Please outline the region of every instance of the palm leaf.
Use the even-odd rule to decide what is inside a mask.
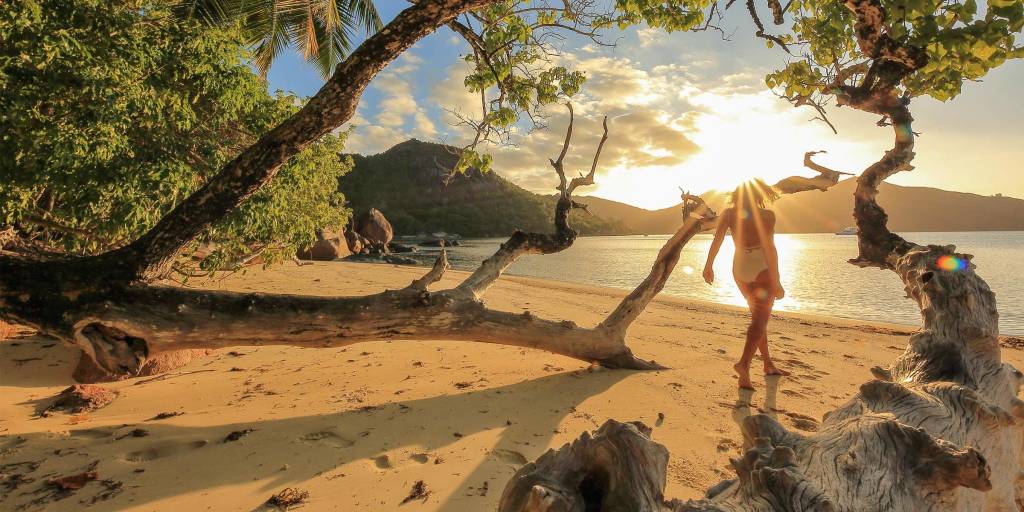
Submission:
[[[329,76],[335,66],[345,58],[352,49],[354,37],[371,34],[382,28],[383,24],[372,0],[181,0],[176,11],[181,17],[194,18],[215,25],[239,24],[246,44],[253,51],[253,63],[264,77],[276,58],[286,47],[292,47],[299,52],[325,76]]]

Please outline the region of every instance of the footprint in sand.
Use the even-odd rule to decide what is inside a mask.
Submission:
[[[145,462],[179,454],[186,451],[201,448],[210,443],[206,440],[197,440],[195,441],[187,442],[169,441],[153,445],[146,449],[128,453],[123,456],[124,460],[131,462]]]
[[[496,449],[491,451],[494,456],[500,460],[506,463],[519,466],[524,465],[528,462],[527,458],[522,454],[517,451],[501,449]]]
[[[322,444],[333,448],[342,449],[350,447],[356,442],[346,438],[331,430],[326,430],[306,434],[300,437],[300,441],[318,444]]]

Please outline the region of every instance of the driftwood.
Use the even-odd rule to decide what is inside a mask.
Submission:
[[[722,511],[1007,511],[1024,509],[1024,495],[1019,492],[1024,404],[1017,396],[1024,375],[1001,360],[995,297],[966,254],[958,253],[954,246],[920,246],[888,231],[886,211],[876,202],[879,183],[895,173],[912,169],[914,137],[908,99],[897,95],[895,84],[928,62],[922,50],[896,42],[884,31],[885,11],[877,0],[847,0],[846,4],[857,18],[857,34],[862,53],[874,57],[867,78],[857,86],[835,83],[839,104],[878,114],[895,130],[895,146],[858,177],[854,208],[860,254],[850,263],[893,271],[900,277],[907,293],[920,307],[924,325],[910,337],[906,351],[888,368],[871,368],[872,376],[848,402],[825,415],[817,433],[806,436],[790,432],[768,415],[749,416],[741,424],[746,454],[732,463],[738,477],[713,486],[702,500],[665,502],[664,509],[675,512]],[[635,468],[637,464],[659,463],[646,455],[652,449],[639,440],[638,447],[620,456],[637,457],[636,465],[620,461],[587,471],[607,474],[606,482],[635,482],[631,491],[616,490],[616,494],[636,496],[631,503],[612,509],[581,499],[561,508],[503,507],[502,512],[545,510],[653,510],[647,496],[664,488],[664,466]],[[529,490],[516,483],[533,467],[514,476],[503,503],[518,504]],[[545,467],[566,467],[577,454],[567,449],[545,456]],[[838,178],[838,173],[814,163],[809,152],[804,163],[827,179]],[[573,486],[572,479],[562,478],[548,487]],[[610,473],[624,469],[640,473],[627,477]]]
[[[640,422],[625,423],[609,420],[592,435],[585,433],[578,439],[556,451],[550,450],[535,461],[520,468],[504,490],[498,506],[498,512],[615,511],[630,511],[634,512],[657,511],[661,509],[669,454],[665,447],[650,440],[651,429]]]

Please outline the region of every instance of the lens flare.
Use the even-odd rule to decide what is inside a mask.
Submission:
[[[939,269],[952,272],[962,271],[968,269],[968,262],[964,259],[955,256],[947,255],[943,255],[937,259],[936,264]]]

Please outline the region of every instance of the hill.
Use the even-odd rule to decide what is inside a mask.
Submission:
[[[890,216],[889,227],[897,232],[946,231],[983,231],[1024,230],[1024,200],[1010,197],[987,196],[923,187],[907,187],[884,183],[879,188],[879,200]],[[853,192],[856,186],[855,180],[847,179],[826,192],[807,192],[782,197],[771,206],[778,216],[777,231],[783,233],[800,233],[835,232],[852,225]],[[679,205],[659,210],[647,210],[604,199],[592,197],[581,197],[595,215],[620,221],[634,232],[652,234],[666,234],[675,232],[681,224]],[[723,194],[709,193],[704,195],[708,204],[720,211],[727,201]]]
[[[496,172],[482,173],[474,169],[453,178],[446,186],[443,179],[445,170],[451,168],[457,159],[454,149],[443,145],[411,139],[395,146],[382,153],[370,156],[352,155],[355,165],[353,170],[340,179],[340,187],[355,212],[361,212],[371,207],[380,209],[392,224],[397,235],[412,235],[444,231],[468,237],[507,236],[517,228],[529,231],[548,232],[553,231],[554,198],[533,193],[514,185]],[[627,234],[629,230],[624,224],[579,212],[572,212],[571,224],[583,235]],[[552,172],[552,185],[557,180]]]
[[[373,156],[353,155],[355,169],[340,179],[340,186],[355,211],[360,212],[372,207],[382,210],[394,226],[397,234],[406,235],[444,231],[470,237],[506,236],[516,228],[542,232],[551,231],[556,196],[535,194],[519,187],[494,172],[483,174],[474,169],[453,179],[446,187],[443,180],[444,169],[451,168],[457,158],[450,147],[411,139]],[[1024,200],[1010,197],[984,196],[925,187],[907,187],[883,183],[880,188],[880,201],[890,215],[890,226],[895,232],[1024,230]],[[771,206],[778,218],[777,230],[782,233],[835,232],[853,224],[852,215],[854,180],[848,179],[825,192],[807,192],[783,197]],[[671,234],[681,225],[680,205],[658,210],[648,210],[599,197],[579,196],[580,201],[588,205],[593,215],[573,211],[572,225],[584,235],[649,234]],[[720,210],[727,200],[723,194],[709,193],[704,197],[712,207]]]

